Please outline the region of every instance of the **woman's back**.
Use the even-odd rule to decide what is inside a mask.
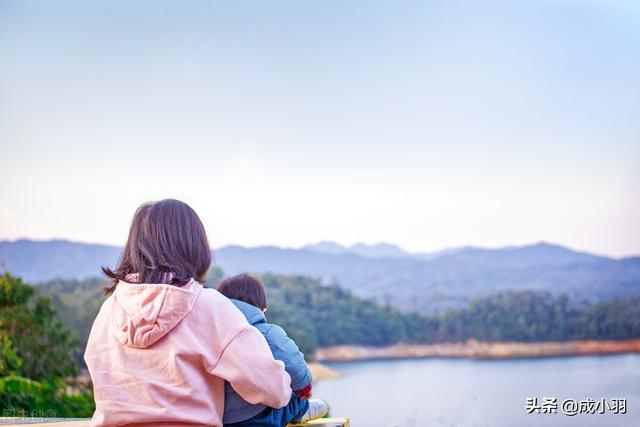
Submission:
[[[93,325],[85,354],[85,360],[92,378],[96,403],[93,425],[106,426],[127,424],[162,425],[222,425],[225,379],[248,401],[278,408],[287,405],[290,395],[290,379],[282,363],[274,359],[264,338],[227,299],[216,291],[200,286],[211,264],[211,254],[204,227],[192,208],[180,201],[169,199],[141,206],[134,215],[127,243],[116,269],[102,269],[114,282]]]
[[[85,355],[85,359],[93,380],[96,408],[93,421],[94,425],[116,425],[136,423],[220,425],[224,408],[224,379],[238,385],[250,400],[275,407],[285,406],[290,395],[289,377],[283,371],[283,364],[274,360],[262,336],[248,324],[240,312],[224,297],[214,290],[204,288],[194,281],[182,288],[160,284],[132,284],[121,282],[112,296],[105,301],[94,323]]]

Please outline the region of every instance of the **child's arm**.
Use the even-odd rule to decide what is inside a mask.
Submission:
[[[265,336],[275,359],[283,361],[285,365],[285,369],[291,377],[291,389],[295,391],[304,389],[312,383],[313,378],[304,358],[303,354],[299,349],[295,342],[289,338],[284,330],[279,326],[271,324],[271,328],[266,332]]]

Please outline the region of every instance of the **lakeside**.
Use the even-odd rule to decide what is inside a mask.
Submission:
[[[337,379],[342,376],[339,372],[321,363],[316,361],[307,363],[311,371],[313,376],[314,382],[325,380]]]
[[[349,345],[344,345],[322,348],[316,350],[316,361],[321,362],[341,362],[378,359],[448,358],[492,359],[533,358],[589,355],[604,355],[628,353],[640,353],[640,339],[626,340],[588,340],[557,342],[483,342],[472,339],[462,343],[416,344],[397,344],[385,347],[373,347]]]
[[[640,418],[640,353],[614,355],[484,360],[457,358],[435,358],[356,361],[345,363],[332,363],[328,365],[344,374],[339,380],[321,381],[314,385],[314,395],[331,403],[332,413],[349,416],[353,426],[379,427],[400,426],[464,426],[479,425],[497,427],[507,427],[527,425],[569,427],[635,426]],[[586,400],[590,398],[597,402],[604,398],[611,404],[613,398],[627,398],[627,414],[616,414],[608,410],[603,414],[580,413],[575,416],[565,416],[562,411],[562,403],[565,399]],[[554,414],[528,414],[525,408],[528,397],[536,397],[541,404],[544,396],[557,398],[559,410]]]

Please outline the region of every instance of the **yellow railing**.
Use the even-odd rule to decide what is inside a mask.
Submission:
[[[302,427],[306,426],[323,427],[350,427],[350,421],[348,417],[339,417],[337,418],[322,418],[309,421],[305,423],[295,424],[289,424],[288,427]]]
[[[89,425],[90,419],[59,419],[51,418],[47,419],[39,418],[34,418],[32,423],[28,418],[20,418],[0,417],[0,426],[38,427],[59,427],[66,426],[85,427]],[[339,418],[322,418],[298,424],[289,424],[289,427],[350,427],[350,423],[349,418],[345,417]]]

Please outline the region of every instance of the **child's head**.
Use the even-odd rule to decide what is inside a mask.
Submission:
[[[235,276],[224,279],[218,286],[218,291],[227,297],[242,301],[257,307],[262,310],[265,311],[267,307],[267,299],[265,287],[259,279],[252,275],[248,274],[240,274]]]

